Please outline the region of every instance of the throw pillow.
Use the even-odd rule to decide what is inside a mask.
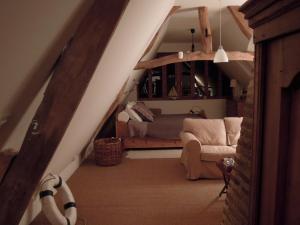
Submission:
[[[227,143],[229,146],[236,145],[237,145],[240,135],[241,125],[243,118],[244,117],[225,117],[224,120],[226,131],[227,139]]]
[[[128,114],[130,118],[130,119],[141,122],[143,121],[141,117],[131,108],[129,108],[131,107],[127,105],[125,110]]]
[[[133,105],[132,109],[145,121],[149,122],[153,122],[154,120],[153,113],[148,109],[144,103],[139,102],[134,105]]]

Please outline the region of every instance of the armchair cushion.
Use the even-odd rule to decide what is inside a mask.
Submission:
[[[183,130],[184,132],[188,132],[194,134],[197,139],[198,137],[198,139],[202,145],[226,145],[226,132],[225,128],[224,121],[223,119],[199,119],[185,118],[183,122]]]
[[[241,125],[243,118],[244,117],[225,117],[224,120],[226,130],[227,138],[227,143],[229,146],[236,145],[239,139],[240,135]]]
[[[201,146],[200,159],[203,161],[216,162],[226,157],[232,157],[234,156],[236,152],[236,148],[235,147],[227,146],[217,146],[207,145],[203,145]]]

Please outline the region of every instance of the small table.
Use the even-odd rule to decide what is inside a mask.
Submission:
[[[233,168],[234,164],[234,159],[232,158],[225,158],[223,159],[222,159],[217,162],[216,163],[217,167],[219,168],[222,173],[224,181],[224,186],[220,193],[219,194],[219,198],[223,193],[227,193],[227,191],[230,179],[231,172]]]

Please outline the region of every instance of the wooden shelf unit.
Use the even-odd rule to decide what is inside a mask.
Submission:
[[[228,77],[222,73],[217,66],[210,61],[191,61],[189,62],[185,62],[170,64],[147,70],[144,75],[137,89],[137,95],[139,100],[181,100],[204,99],[221,99],[232,96],[230,85],[230,81]]]

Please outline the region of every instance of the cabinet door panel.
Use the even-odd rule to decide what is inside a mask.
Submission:
[[[295,41],[300,39],[300,34],[294,34],[270,42],[266,45],[267,59],[265,78],[265,88],[264,121],[262,151],[262,172],[261,183],[260,224],[265,225],[300,225],[300,197],[299,193],[300,187],[300,67],[297,73],[290,73],[297,68],[295,61],[299,61],[300,55],[300,46],[291,47]]]

